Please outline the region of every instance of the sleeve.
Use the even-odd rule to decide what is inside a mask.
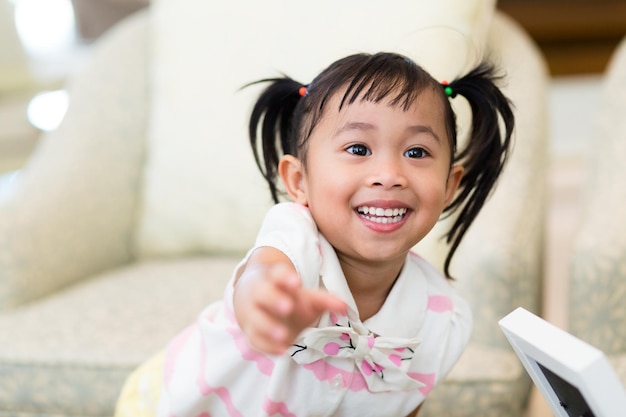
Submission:
[[[308,288],[319,288],[319,276],[322,262],[319,233],[316,225],[307,207],[296,203],[277,203],[267,212],[257,237],[254,249],[261,247],[272,247],[281,251],[290,259],[301,278],[303,287]]]

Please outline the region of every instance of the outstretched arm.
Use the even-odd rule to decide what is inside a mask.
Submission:
[[[346,306],[339,298],[323,290],[302,288],[300,280],[292,263],[284,253],[272,247],[260,247],[251,254],[243,271],[236,281],[234,291],[234,303],[235,315],[242,330],[253,347],[268,354],[282,354],[294,341],[301,331],[316,321],[324,311],[345,312]]]

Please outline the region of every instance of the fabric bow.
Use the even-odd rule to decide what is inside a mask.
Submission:
[[[356,367],[365,380],[369,391],[376,392],[410,390],[415,390],[425,387],[425,384],[411,377],[407,370],[415,348],[421,341],[415,337],[411,339],[376,336],[372,334],[361,335],[351,327],[336,326],[321,328],[310,328],[303,333],[294,346],[292,357],[299,364],[309,364],[322,359],[330,357],[346,358],[354,360]]]

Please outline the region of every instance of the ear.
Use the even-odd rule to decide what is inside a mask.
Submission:
[[[454,197],[459,186],[462,177],[464,172],[464,168],[459,165],[454,165],[450,170],[446,186],[445,205],[443,206],[447,207],[450,203]]]
[[[292,155],[284,155],[279,162],[278,168],[278,172],[287,193],[292,200],[305,206],[309,205],[306,195],[306,183],[302,163],[299,159]]]

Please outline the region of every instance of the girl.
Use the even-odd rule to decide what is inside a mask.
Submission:
[[[393,53],[357,54],[334,62],[306,87],[287,77],[271,80],[254,107],[249,126],[252,149],[276,204],[267,214],[255,244],[236,269],[222,304],[209,306],[192,326],[171,343],[165,357],[164,385],[158,409],[159,416],[413,416],[428,393],[452,368],[468,341],[471,324],[470,308],[443,276],[410,249],[430,231],[442,214],[459,213],[446,237],[451,244],[444,271],[448,279],[451,257],[493,188],[506,160],[514,123],[510,104],[496,86],[493,68],[485,64],[453,82],[441,84],[409,59]],[[462,94],[472,106],[473,122],[467,145],[457,152],[455,117],[448,99]],[[278,203],[284,192],[293,202]]]

